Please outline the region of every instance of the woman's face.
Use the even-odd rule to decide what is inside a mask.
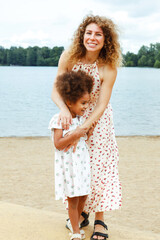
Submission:
[[[99,51],[100,53],[100,51],[103,47],[104,46],[104,42],[105,38],[102,30],[97,24],[93,23],[89,24],[86,28],[84,35],[83,43],[87,51],[93,51],[91,52],[97,51],[95,52]]]

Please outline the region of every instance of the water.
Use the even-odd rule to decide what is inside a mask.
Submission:
[[[51,101],[51,94],[53,82],[57,71],[57,67],[0,67],[0,137],[9,136],[49,136],[48,123],[53,114],[59,111],[55,104]],[[122,68],[118,70],[118,74],[111,98],[111,102],[113,109],[115,130],[117,136],[140,135],[160,135],[160,69],[144,68]]]

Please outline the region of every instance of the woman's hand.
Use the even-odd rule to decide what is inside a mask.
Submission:
[[[92,123],[92,125],[88,131],[87,134],[88,137],[87,140],[89,139],[93,132],[95,127],[96,127],[98,121],[96,121]]]
[[[63,151],[66,152],[72,147],[73,147],[73,154],[76,150],[76,148],[80,138],[76,140],[72,143],[73,144],[68,145],[66,149]]]
[[[72,116],[69,110],[64,110],[59,113],[58,122],[58,126],[60,124],[60,120],[61,122],[62,128],[66,130],[70,129],[69,128],[69,125],[72,124]]]
[[[72,134],[72,133],[76,134],[77,138],[75,141],[70,144],[65,148],[64,152],[67,152],[73,145],[73,152],[77,151],[76,150],[77,145],[79,141],[80,137],[84,137],[86,134],[88,130],[89,129],[85,128],[78,127],[73,131],[71,131],[67,133],[64,137]]]

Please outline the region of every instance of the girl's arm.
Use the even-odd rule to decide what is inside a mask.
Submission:
[[[105,66],[102,73],[103,79],[101,86],[100,94],[97,102],[96,106],[91,114],[87,119],[82,125],[82,126],[80,127],[89,129],[92,125],[92,123],[93,123],[99,120],[99,119],[103,114],[109,102],[112,92],[113,87],[116,79],[117,73],[117,69],[114,69],[108,66]]]
[[[59,150],[63,150],[65,148],[69,145],[73,143],[73,142],[81,137],[85,137],[84,136],[86,133],[86,129],[82,129],[79,127],[78,127],[70,134],[64,136],[66,137],[63,137],[63,130],[61,129],[54,129],[54,143],[55,147]]]
[[[51,97],[53,101],[58,107],[61,111],[59,115],[58,122],[59,125],[61,120],[62,127],[66,130],[69,129],[69,126],[72,122],[72,117],[70,112],[68,108],[64,102],[62,98],[59,94],[55,86],[56,80],[58,75],[60,75],[64,73],[65,72],[69,71],[68,66],[68,56],[67,51],[64,51],[61,56],[59,61],[57,75],[54,81]]]

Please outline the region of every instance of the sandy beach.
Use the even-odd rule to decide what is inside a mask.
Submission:
[[[65,227],[65,221],[67,217],[67,213],[62,202],[54,200],[54,149],[50,137],[30,137],[18,138],[12,137],[10,138],[0,138],[0,232],[0,240],[44,240],[69,239],[69,232]],[[160,239],[160,222],[159,211],[160,205],[159,201],[160,197],[160,166],[159,162],[160,158],[160,137],[133,137],[117,137],[117,141],[120,155],[119,170],[120,178],[123,189],[123,196],[122,209],[105,213],[105,222],[109,228],[108,234],[110,240],[130,240],[134,239],[139,240],[156,240]],[[86,232],[86,239],[90,239],[93,230],[94,214],[90,215],[90,225],[85,228]]]

